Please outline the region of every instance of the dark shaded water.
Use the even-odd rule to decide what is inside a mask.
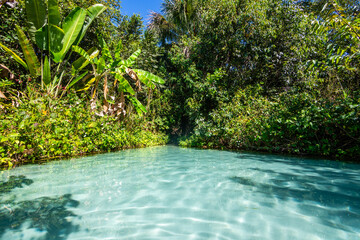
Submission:
[[[277,239],[337,239],[356,240],[360,239],[360,165],[320,160],[307,160],[296,158],[266,155],[247,154],[223,151],[187,149],[170,146],[132,150],[65,161],[52,162],[42,166],[30,165],[0,173],[0,239],[8,240],[15,239]]]

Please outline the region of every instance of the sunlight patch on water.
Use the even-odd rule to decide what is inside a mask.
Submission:
[[[198,239],[267,239],[271,240],[292,239],[336,239],[360,240],[360,165],[350,164],[320,160],[308,160],[289,157],[208,150],[184,149],[172,146],[142,149],[131,150],[64,161],[51,162],[43,166],[31,165],[0,173],[0,239]]]

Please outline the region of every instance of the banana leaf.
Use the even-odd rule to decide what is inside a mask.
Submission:
[[[72,81],[68,86],[67,89],[69,89],[79,81],[83,79],[85,76],[86,75],[88,74],[88,71],[85,72],[73,80]]]
[[[62,50],[63,44],[62,46],[62,41],[65,35],[63,30],[57,26],[52,24],[48,24],[50,25],[46,25],[38,30],[36,33],[35,37],[36,39],[36,43],[39,48],[43,50],[49,50],[49,43],[50,45],[50,52],[54,53],[59,52]]]
[[[89,60],[88,60],[83,56],[82,56],[74,62],[73,62],[71,71],[72,75],[74,75],[78,72],[82,70],[84,68],[90,63],[91,63],[91,60],[95,58],[99,55],[99,50],[94,47],[92,48],[86,52],[86,54]],[[76,53],[77,52],[81,55],[81,53],[84,51],[83,48],[80,54],[77,50],[76,52],[74,49],[76,49],[80,51],[80,47],[76,46],[73,46],[73,49]]]
[[[110,50],[108,47],[108,46],[102,36],[99,36],[98,39],[102,50],[102,54],[104,58],[105,61],[110,61],[110,65],[113,61],[113,59],[111,55]]]
[[[74,46],[73,45],[72,50],[75,52],[79,54],[84,58],[91,63],[95,63],[94,58],[93,60],[90,56],[85,50],[78,46]]]
[[[164,84],[166,82],[163,79],[149,72],[139,69],[133,69],[133,71],[135,71],[138,75],[138,76],[140,79],[141,80],[147,79],[154,83],[160,84]],[[146,84],[145,81],[144,84]]]
[[[0,47],[5,51],[11,56],[26,69],[28,70],[28,67],[26,63],[14,52],[13,51],[2,44],[0,42]]]
[[[129,93],[133,95],[135,95],[135,92],[127,80],[120,74],[115,74],[115,78],[118,82],[118,88],[120,92],[125,92]]]
[[[96,18],[103,12],[107,9],[106,8],[104,5],[100,4],[95,4],[87,9],[86,12],[87,15],[86,20],[75,42],[74,41],[74,45],[78,45],[81,41],[85,35],[86,32],[89,27],[94,20]]]
[[[40,65],[39,61],[29,41],[20,27],[16,25],[16,29],[18,36],[19,42],[23,51],[24,57],[28,67],[29,73],[30,71],[31,76],[35,78],[41,74]]]
[[[83,27],[86,15],[86,10],[76,7],[64,20],[63,25],[62,23],[62,28],[65,34],[64,34],[62,50],[58,52],[53,52],[54,59],[53,60],[57,63],[63,61],[67,53],[77,38],[81,31],[82,27]]]
[[[147,112],[146,109],[138,99],[132,96],[127,96],[128,98],[132,103],[134,105],[137,112],[137,113],[141,115],[142,113],[146,113]]]
[[[54,26],[59,26],[59,25],[61,21],[61,16],[60,14],[57,0],[48,0],[48,18],[49,24],[56,25]]]
[[[46,8],[45,1],[43,0],[25,0],[25,8],[29,26],[29,33],[32,40],[35,44],[36,38],[35,40],[36,31],[41,28],[46,24]]]
[[[117,45],[115,51],[115,58],[116,60],[120,60],[121,58],[121,52],[123,48],[122,41],[120,40]]]
[[[50,84],[51,82],[51,77],[50,64],[49,60],[47,56],[45,56],[45,59],[43,67],[43,81],[46,86]]]
[[[121,61],[120,64],[125,66],[129,68],[130,67],[134,64],[136,59],[137,59],[141,52],[141,49],[140,49],[136,51],[126,60]]]
[[[91,86],[92,88],[92,86],[96,81],[97,80],[94,76],[93,78],[91,78],[89,82],[86,84],[84,88],[77,90],[78,92],[83,91],[87,91]],[[87,76],[86,78],[88,79]]]
[[[97,70],[96,70],[98,74],[102,74],[103,73],[106,66],[105,61],[103,57],[99,58],[99,59],[97,63]]]

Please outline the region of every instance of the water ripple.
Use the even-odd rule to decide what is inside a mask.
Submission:
[[[168,146],[154,148],[131,150],[65,161],[51,162],[40,167],[35,165],[26,166],[0,174],[0,207],[0,222],[6,223],[15,208],[24,216],[37,216],[35,206],[41,206],[40,213],[53,217],[50,225],[43,221],[44,227],[24,220],[15,225],[4,224],[0,228],[0,238],[5,240],[20,239],[50,239],[81,239],[86,240],[107,239],[222,239],[301,240],[305,239],[324,240],[360,240],[360,165],[288,157],[207,150],[184,149]]]

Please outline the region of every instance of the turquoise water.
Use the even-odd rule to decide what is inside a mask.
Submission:
[[[0,239],[8,240],[17,239],[166,239],[243,239],[302,240],[333,239],[360,240],[360,165],[350,164],[320,160],[315,161],[289,157],[208,150],[184,149],[172,146],[131,150],[64,161],[51,162],[41,166],[29,165],[0,173]]]

